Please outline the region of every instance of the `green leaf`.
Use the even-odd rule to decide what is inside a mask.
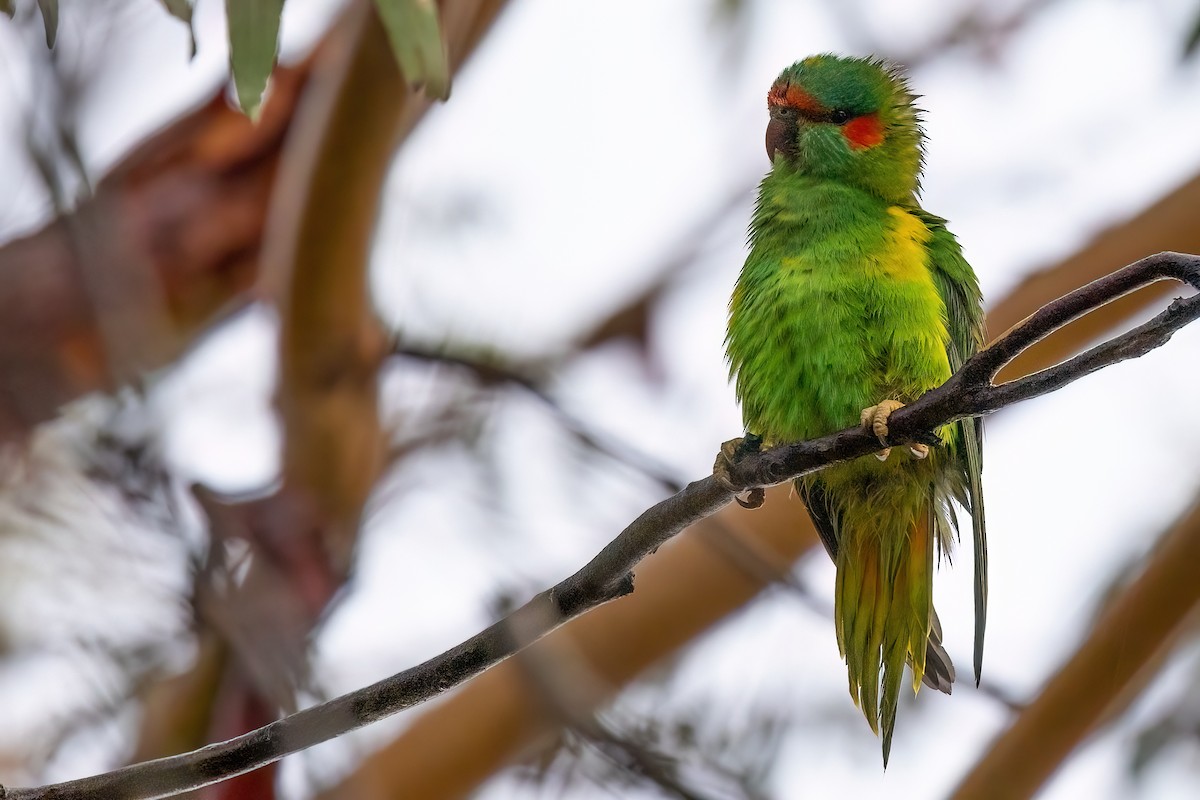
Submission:
[[[197,48],[193,18],[193,7],[192,0],[159,0],[169,14],[183,22],[187,25],[190,38],[190,54],[193,59],[197,53]]]
[[[1190,32],[1185,42],[1183,56],[1186,59],[1195,54],[1200,46],[1200,14],[1198,14],[1193,24]]]
[[[38,5],[41,11],[45,28],[47,48],[53,48],[55,44],[57,33],[59,15],[58,0],[38,0]]]
[[[277,57],[280,21],[284,0],[226,0],[231,67],[240,106],[247,115],[253,116],[258,108]]]
[[[1172,718],[1168,717],[1159,721],[1138,733],[1134,742],[1133,754],[1130,760],[1130,770],[1134,777],[1141,777],[1154,760],[1162,755],[1164,751],[1182,737],[1181,732],[1174,723]]]
[[[414,88],[423,87],[427,95],[445,100],[449,95],[450,83],[448,60],[440,29],[437,6],[434,0],[375,0],[379,15],[386,29],[400,69],[408,83]]]

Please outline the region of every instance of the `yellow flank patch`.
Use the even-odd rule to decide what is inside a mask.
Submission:
[[[928,282],[931,290],[936,291],[927,264],[927,251],[925,246],[931,235],[925,224],[916,216],[897,206],[890,206],[887,212],[893,220],[886,235],[886,243],[878,259],[878,266],[881,271],[896,279]]]
[[[891,331],[892,341],[901,348],[901,363],[896,365],[895,378],[915,381],[910,387],[899,387],[919,394],[944,381],[950,374],[946,345],[949,338],[945,308],[930,267],[927,243],[931,234],[924,222],[903,208],[893,206],[888,208],[890,223],[884,237],[884,245],[871,261],[881,277],[886,277],[890,285],[887,301],[890,305],[893,318],[899,326]],[[916,363],[925,365],[913,372]]]

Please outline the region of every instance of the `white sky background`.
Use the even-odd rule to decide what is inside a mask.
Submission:
[[[732,191],[756,181],[767,165],[762,143],[765,91],[781,67],[816,51],[856,52],[825,3],[754,2],[740,59],[713,25],[713,3],[683,0],[565,3],[555,0],[515,0],[457,83],[450,103],[431,114],[402,151],[388,188],[373,267],[379,305],[387,319],[429,342],[466,340],[530,356],[550,354],[647,284],[696,220]],[[1200,170],[1200,59],[1179,65],[1183,31],[1198,9],[1193,1],[1062,0],[1007,42],[992,64],[953,51],[912,73],[930,134],[924,205],[949,219],[991,300],[998,299],[1028,271],[1060,257]],[[1195,370],[1200,327],[1192,326],[1159,351],[997,416],[987,430],[985,482],[991,541],[991,598],[985,676],[1012,695],[1027,699],[1081,639],[1099,596],[1124,560],[1145,550],[1193,496],[1200,473],[1200,423],[1189,413],[1200,388]],[[362,544],[358,581],[319,641],[319,662],[331,692],[347,691],[440,651],[487,623],[485,604],[499,584],[532,592],[571,572],[656,497],[635,475],[579,465],[565,450],[566,438],[532,405],[517,403],[491,429],[526,478],[505,477],[505,503],[497,514],[481,484],[492,476],[451,453],[437,473],[464,475],[448,485],[430,471],[410,476],[398,503],[380,504]],[[714,705],[713,722],[743,715],[748,705],[793,704],[813,720],[789,737],[774,780],[777,796],[937,797],[949,790],[1009,718],[1003,708],[969,686],[972,622],[969,553],[938,576],[938,606],[961,679],[953,698],[923,696],[901,710],[890,768],[881,772],[877,742],[851,705],[830,622],[784,593],[774,593],[692,648],[675,683],[680,707],[697,698]],[[709,236],[702,256],[665,299],[652,332],[654,380],[620,344],[587,356],[559,377],[554,390],[572,413],[693,479],[707,473],[717,446],[741,429],[721,350],[726,299],[742,260],[749,202]],[[273,336],[268,314],[248,314],[162,378],[154,403],[166,426],[168,454],[182,476],[232,491],[262,486],[277,467],[277,435],[269,414]],[[200,0],[200,56],[189,65],[183,28],[147,0],[121,12],[107,62],[82,113],[84,154],[97,172],[218,82],[225,62],[221,2]],[[1200,754],[1176,750],[1140,785],[1125,780],[1130,719],[1081,750],[1044,792],[1046,798],[1195,797],[1200,790]],[[902,52],[932,39],[962,2],[886,3],[863,4],[868,34]],[[14,188],[0,205],[0,236],[27,229],[47,210],[11,148],[0,148],[0,174]],[[30,96],[12,28],[0,20],[0,135],[8,141]],[[308,769],[348,768],[352,750],[382,742],[403,720],[377,726],[289,761],[287,786],[303,785]],[[284,42],[293,51],[318,33],[332,3],[290,0]],[[1140,701],[1131,717],[1143,721],[1171,701],[1195,668],[1179,664]],[[103,754],[85,753],[56,767],[63,777],[104,768]],[[833,567],[814,558],[801,574],[828,597]],[[483,791],[485,798],[527,797],[530,787],[501,779]],[[76,3],[63,3],[63,26],[69,30]],[[855,724],[828,717],[840,704]]]

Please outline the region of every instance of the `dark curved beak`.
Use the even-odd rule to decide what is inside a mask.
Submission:
[[[774,161],[777,152],[782,154],[789,159],[795,157],[795,144],[798,131],[798,122],[796,116],[786,116],[772,108],[766,130],[765,139],[766,150],[769,160]]]

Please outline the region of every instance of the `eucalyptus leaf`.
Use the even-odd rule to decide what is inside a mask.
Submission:
[[[159,0],[169,14],[187,25],[190,38],[190,55],[194,58],[197,51],[197,46],[193,21],[193,5],[192,0]]]
[[[280,21],[284,0],[226,0],[231,68],[240,106],[247,115],[255,116],[277,57]]]
[[[1150,765],[1155,761],[1173,744],[1183,738],[1171,718],[1167,716],[1137,734],[1129,764],[1130,773],[1135,777],[1142,777]]]
[[[423,87],[427,95],[445,100],[449,95],[450,83],[448,60],[438,18],[438,10],[435,0],[375,0],[379,15],[387,31],[395,56],[406,81],[413,87]]]
[[[45,30],[47,48],[53,48],[56,41],[59,18],[59,13],[58,0],[38,0],[38,5],[42,14]]]
[[[1184,59],[1188,58],[1195,54],[1200,47],[1200,14],[1198,14],[1191,27],[1191,30],[1185,41],[1184,50]]]

